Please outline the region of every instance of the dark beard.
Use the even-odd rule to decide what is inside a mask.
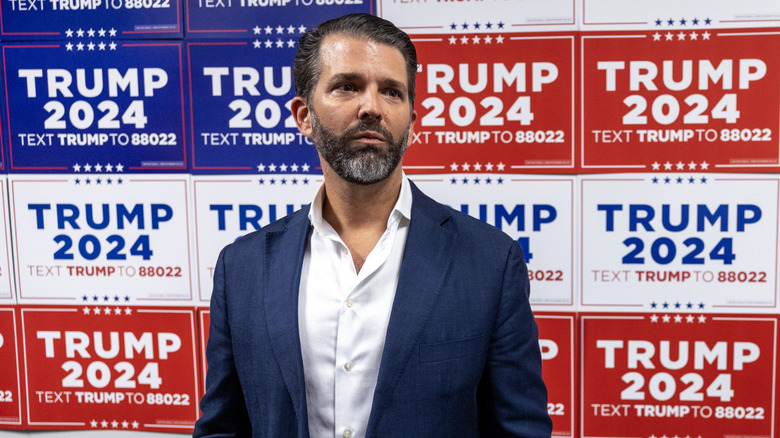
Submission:
[[[393,138],[392,134],[377,121],[366,121],[362,120],[355,126],[346,130],[343,134],[337,135],[322,126],[313,110],[311,110],[312,134],[313,143],[324,161],[343,179],[349,182],[362,185],[373,184],[386,179],[399,164],[407,148],[409,125],[397,141]],[[352,146],[354,136],[363,131],[374,131],[380,133],[384,138],[388,149],[384,151],[372,145]]]

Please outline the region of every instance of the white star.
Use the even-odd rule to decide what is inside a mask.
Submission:
[[[273,30],[270,26],[266,26],[265,29],[264,28],[266,34],[272,34]]]
[[[678,314],[674,318],[675,323],[681,323],[682,321],[682,316]]]
[[[695,170],[696,168],[696,163],[692,161],[687,165],[689,166],[689,170]]]
[[[106,420],[102,420],[100,423],[101,427],[106,428],[108,427],[108,422]]]
[[[116,43],[112,41],[109,45],[110,50],[116,50],[117,46],[117,44]]]
[[[101,172],[103,168],[103,166],[98,163],[94,166],[94,170],[97,172]]]
[[[276,165],[272,163],[269,167],[269,171],[273,173],[274,172],[276,172]]]
[[[271,48],[273,47],[273,43],[270,39],[265,41],[265,47],[267,48]]]
[[[705,161],[700,164],[702,170],[708,170],[709,163],[708,163]]]
[[[472,39],[472,42],[475,44],[479,44],[480,42],[480,38],[478,36],[474,36]]]
[[[302,171],[304,172],[308,172],[310,167],[309,165],[305,163],[306,164],[302,165]]]
[[[125,310],[125,315],[131,315],[132,313],[132,309],[128,307]]]
[[[457,40],[454,36],[452,36],[449,38],[449,42],[452,46],[452,44],[456,44]]]
[[[688,315],[686,318],[686,322],[689,323],[693,323],[694,321],[694,317],[692,315]]]
[[[127,429],[129,425],[130,424],[126,421],[124,421],[121,423],[123,428]]]
[[[96,306],[93,310],[93,313],[96,315],[100,315],[100,308]]]
[[[679,161],[676,165],[677,170],[684,170],[685,164],[683,162]]]
[[[117,428],[119,423],[115,420],[114,419],[111,423],[111,424],[113,428]]]
[[[106,164],[104,167],[105,171],[108,172],[112,172],[113,170],[113,166],[110,164]]]
[[[503,171],[505,166],[501,161],[497,166],[497,170],[499,171]]]
[[[296,28],[294,26],[290,25],[287,29],[288,34],[294,34],[296,30]]]
[[[698,34],[694,31],[689,35],[690,40],[697,40],[698,36]]]
[[[97,421],[93,420],[90,423],[90,424],[92,428],[96,428],[98,424]]]
[[[289,48],[294,48],[295,46],[295,41],[291,39],[289,41],[288,39],[287,46]]]
[[[703,39],[705,40],[709,40],[711,34],[709,32],[705,31],[702,35]]]
[[[68,42],[66,45],[66,50],[68,51],[72,51],[74,46],[73,45],[72,43]]]
[[[83,37],[84,35],[84,31],[81,29],[79,29],[76,31],[77,37]]]
[[[277,34],[283,34],[284,32],[284,28],[282,26],[278,26],[276,29]]]
[[[68,37],[68,38],[72,37],[74,32],[70,28],[65,31],[66,37]]]
[[[253,43],[253,47],[256,48],[260,48],[262,47],[262,43],[258,40],[255,40]]]
[[[489,162],[485,165],[486,171],[492,171],[494,165],[490,162]]]
[[[475,163],[473,167],[474,167],[474,171],[481,171],[482,165],[479,163]]]
[[[660,163],[656,162],[652,163],[652,169],[655,170],[659,170],[660,168]]]
[[[76,46],[78,51],[83,51],[84,47],[84,44],[80,42],[80,43],[76,44],[78,45]]]
[[[672,166],[672,164],[671,163],[667,161],[668,162],[664,163],[664,169],[667,170],[671,170]]]
[[[87,45],[89,51],[94,51],[95,47],[95,44],[91,42]]]
[[[652,323],[657,323],[657,322],[659,318],[657,315],[653,314],[650,318]]]
[[[299,33],[305,33],[306,31],[306,27],[302,25],[298,28]]]
[[[665,40],[668,41],[674,40],[673,39],[673,34],[670,32],[668,32],[665,36]]]
[[[104,42],[100,42],[98,46],[99,48],[99,50],[104,51],[106,48],[106,44]]]
[[[678,41],[681,40],[685,40],[685,36],[684,32],[680,31],[680,33],[676,36],[678,37]]]
[[[98,36],[101,37],[105,37],[106,33],[105,29],[102,28],[98,30]]]
[[[665,324],[666,323],[670,322],[671,318],[669,315],[663,315],[662,320]]]
[[[114,314],[117,315],[121,315],[122,313],[122,309],[121,309],[117,307],[117,308],[114,309]],[[114,427],[116,427],[115,425]]]
[[[291,171],[295,173],[299,172],[298,171],[299,166],[297,164],[293,163],[291,166]]]
[[[500,35],[495,38],[497,43],[502,44],[504,39],[504,37]]]
[[[123,172],[124,166],[120,163],[116,165],[115,164],[115,168],[117,172]]]
[[[276,43],[276,47],[279,48],[280,48],[284,47],[284,42],[280,39],[278,39]]]
[[[262,164],[257,165],[257,168],[258,172],[264,172],[265,170],[265,165],[261,163]]]
[[[117,31],[113,28],[112,27],[109,31],[109,36],[114,37],[117,35]]]
[[[139,425],[140,424],[136,421],[133,421],[132,424],[133,429],[138,429]]]
[[[89,37],[94,37],[95,35],[95,30],[91,28],[87,31],[88,38]]]
[[[469,39],[468,38],[467,36],[464,36],[460,39],[462,44],[468,44]]]
[[[490,35],[486,35],[483,39],[486,44],[491,44],[493,39]]]
[[[700,315],[698,318],[698,322],[701,323],[705,323],[706,321],[706,317],[704,315]]]
[[[653,33],[653,40],[656,41],[660,41],[661,36],[657,31],[654,35]]]
[[[83,167],[85,172],[90,172],[92,170],[92,166],[88,164],[85,164]]]
[[[111,315],[111,311],[112,312],[110,308],[106,307],[105,309],[104,307],[104,315]]]
[[[470,169],[470,165],[467,163],[465,163],[461,165],[462,169],[465,171],[469,171]]]
[[[258,26],[255,26],[253,29],[254,34],[257,35],[261,34],[262,29]]]
[[[289,167],[285,164],[283,162],[280,166],[280,172],[284,173],[285,172],[287,171],[287,167]]]
[[[83,309],[83,313],[86,315],[89,315],[91,310],[90,308],[86,307]]]
[[[451,171],[457,171],[458,169],[458,164],[457,164],[453,162],[450,166],[451,167]]]

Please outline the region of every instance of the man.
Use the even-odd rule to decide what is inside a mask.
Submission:
[[[407,35],[385,20],[361,13],[329,21],[302,36],[293,68],[297,96],[290,106],[299,130],[313,140],[321,159],[324,183],[311,205],[224,248],[216,265],[208,349],[207,391],[201,403],[203,415],[195,427],[195,436],[314,437],[550,437],[551,425],[547,412],[536,326],[529,306],[527,272],[519,244],[496,229],[430,200],[403,176],[400,163],[417,117],[413,107],[417,53]]]

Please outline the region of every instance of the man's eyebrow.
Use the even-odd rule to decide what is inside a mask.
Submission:
[[[332,84],[344,81],[348,82],[361,80],[364,78],[364,74],[354,72],[350,72],[346,73],[340,73],[336,74],[329,78],[328,83]]]

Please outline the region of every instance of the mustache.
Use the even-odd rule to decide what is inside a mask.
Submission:
[[[366,131],[372,131],[380,133],[388,144],[393,144],[395,141],[393,135],[376,120],[367,121],[362,119],[358,124],[346,130],[342,136],[344,138],[354,138],[358,133]]]

